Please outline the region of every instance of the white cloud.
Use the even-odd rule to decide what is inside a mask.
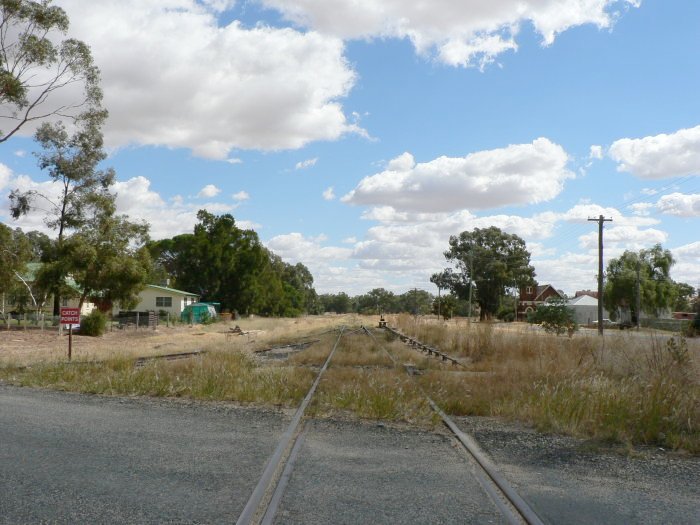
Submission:
[[[313,159],[309,159],[302,161],[296,163],[295,168],[297,170],[309,168],[315,166],[318,160],[318,158],[311,158]]]
[[[234,4],[225,0],[210,0],[206,6],[195,0],[57,0],[57,4],[66,9],[71,21],[71,35],[88,43],[101,70],[105,105],[111,112],[104,132],[109,147],[132,144],[190,148],[197,156],[225,160],[232,149],[278,150],[299,148],[312,141],[337,139],[346,133],[361,132],[357,125],[347,120],[340,102],[349,92],[355,81],[355,74],[344,57],[344,43],[336,37],[262,25],[246,28],[236,21],[220,26],[216,13]]]
[[[266,242],[266,246],[285,259],[303,263],[308,265],[312,265],[318,260],[345,260],[352,251],[346,248],[332,247],[325,247],[321,244],[326,240],[325,236],[313,237],[305,237],[302,233],[294,232],[289,234],[275,236]]]
[[[627,172],[644,179],[660,179],[691,175],[700,175],[700,126],[687,129],[682,129],[672,134],[662,134],[636,139],[625,138],[615,141],[609,149],[609,156],[618,163],[617,171]]]
[[[14,155],[20,158],[24,158],[26,156],[27,152],[24,150],[16,150],[14,153]]]
[[[241,164],[244,162],[239,158],[229,158],[224,161],[232,165]]]
[[[629,207],[635,215],[642,216],[646,216],[650,215],[651,211],[654,207],[654,204],[646,202],[642,202],[638,203],[635,203],[629,206]]]
[[[343,202],[359,205],[378,206],[390,206],[397,211],[424,212],[428,213],[453,211],[461,209],[485,209],[509,205],[537,203],[553,199],[562,191],[565,180],[576,176],[566,168],[568,156],[562,147],[544,138],[538,138],[530,144],[511,145],[504,148],[473,153],[461,158],[440,157],[429,162],[416,164],[412,156],[406,153],[390,162],[385,171],[362,179],[356,188],[342,198]]]
[[[603,158],[603,150],[602,146],[598,145],[592,145],[590,148],[589,158],[592,159],[599,160]]]
[[[245,191],[241,191],[232,195],[233,200],[241,202],[250,199],[250,195]]]
[[[631,250],[635,251],[647,248],[657,243],[665,243],[668,238],[667,232],[652,228],[647,228],[643,229],[636,226],[628,225],[623,226],[618,226],[606,227],[604,231],[604,241],[605,251],[613,253],[621,252],[625,250]],[[596,231],[578,237],[582,248],[592,250],[597,250],[598,244],[598,232]]]
[[[673,255],[676,260],[676,264],[671,269],[671,273],[674,280],[681,282],[685,282],[697,287],[700,282],[700,240],[671,250]]]
[[[153,239],[161,239],[192,231],[197,221],[196,215],[201,208],[216,214],[229,213],[235,209],[235,205],[188,200],[178,194],[167,201],[156,191],[151,188],[151,181],[142,175],[123,181],[117,181],[110,189],[116,196],[117,213],[128,215],[132,220],[145,221],[150,227],[150,234]],[[41,212],[49,209],[51,205],[47,199],[40,198],[35,200],[37,212],[26,215],[17,220],[10,220],[8,190],[17,188],[21,191],[35,190],[54,202],[58,202],[58,197],[61,191],[61,184],[50,181],[37,182],[25,175],[16,175],[6,166],[0,163],[0,216],[12,227],[19,227],[26,231],[37,230],[55,236],[54,231],[48,229],[44,223],[45,214]],[[261,229],[261,225],[245,220],[237,220],[237,225],[242,228]]]
[[[1,163],[0,164],[0,191],[2,191],[8,186],[10,181],[13,174],[12,170],[7,166]]]
[[[570,28],[586,24],[593,24],[600,28],[610,28],[621,9],[631,6],[638,6],[641,0],[493,0],[486,2],[482,0],[434,0],[430,2],[408,2],[404,0],[363,1],[351,0],[259,0],[265,5],[279,10],[290,20],[302,26],[347,39],[378,38],[392,37],[409,39],[419,54],[436,57],[440,61],[453,66],[485,66],[503,52],[517,49],[516,38],[523,24],[530,23],[541,36],[543,45],[551,45],[558,34]]]
[[[325,200],[329,200],[327,201],[333,200],[336,198],[333,187],[329,187],[324,191],[322,195],[324,199]]]
[[[700,217],[700,194],[691,194],[673,193],[671,194],[662,196],[657,203],[656,206],[661,213],[683,217]]]
[[[210,198],[216,196],[222,191],[213,184],[208,184],[201,189],[197,196],[201,198]]]

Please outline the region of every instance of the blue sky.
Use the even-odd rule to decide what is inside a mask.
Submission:
[[[400,292],[416,286],[434,292],[428,276],[446,265],[443,254],[450,236],[475,227],[497,226],[528,241],[538,280],[569,292],[596,286],[597,228],[587,218],[601,214],[614,220],[606,225],[606,258],[662,243],[678,260],[671,277],[700,287],[700,3],[692,0],[467,0],[463,2],[436,0],[423,12],[421,4],[392,0],[359,3],[348,0],[211,0],[200,2],[192,0],[55,0],[71,16],[71,34],[89,43],[102,72],[106,106],[111,116],[104,133],[111,152],[107,164],[116,168],[119,211],[150,222],[154,239],[191,231],[198,208],[233,215],[241,226],[254,228],[266,245],[289,262],[303,262],[312,270],[318,292],[362,293],[379,285]],[[43,228],[39,215],[12,222],[7,212],[7,195],[12,188],[49,187],[30,152],[35,148],[30,137],[17,137],[0,146],[0,221],[28,229]]]

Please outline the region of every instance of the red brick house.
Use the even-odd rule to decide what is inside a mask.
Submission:
[[[547,300],[556,299],[565,299],[564,295],[558,291],[550,284],[545,285],[527,286],[520,288],[520,296],[518,304],[518,320],[526,320],[528,312],[534,312],[538,305],[544,304]]]

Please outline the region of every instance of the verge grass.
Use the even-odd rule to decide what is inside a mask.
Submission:
[[[41,363],[22,370],[11,367],[0,369],[0,378],[13,384],[87,393],[110,395],[137,395],[161,397],[178,397],[207,400],[218,400],[291,406],[299,403],[313,381],[314,374],[311,370],[261,366],[248,355],[241,352],[228,352],[214,351],[195,358],[179,361],[154,361],[137,368],[131,358],[116,358],[99,362],[74,364],[62,363]]]
[[[468,372],[448,373],[432,370],[419,377],[423,388],[448,412],[457,415],[496,415],[527,421],[542,430],[561,432],[597,440],[638,445],[653,445],[700,454],[700,346],[697,341],[670,335],[610,332],[602,340],[596,335],[577,335],[572,338],[542,334],[526,326],[519,330],[501,330],[499,325],[430,322],[405,317],[392,320],[402,331],[452,354],[467,357],[471,364]]]

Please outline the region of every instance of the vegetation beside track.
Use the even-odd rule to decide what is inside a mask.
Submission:
[[[346,331],[309,410],[317,417],[357,417],[431,426],[437,424],[422,394],[428,393],[448,414],[498,416],[521,420],[545,431],[560,432],[589,439],[633,445],[652,445],[700,454],[700,350],[696,342],[676,337],[609,333],[602,349],[598,336],[559,337],[525,329],[521,331],[502,330],[487,324],[446,323],[398,316],[389,320],[404,333],[459,359],[466,367],[447,364],[378,331],[374,340],[361,331]],[[333,346],[337,332],[324,333],[338,324],[289,323],[269,321],[253,340],[243,336],[246,345],[225,341],[222,334],[203,347],[208,352],[186,360],[146,362],[142,367],[134,366],[133,348],[104,360],[70,364],[60,361],[33,361],[29,367],[9,364],[0,368],[0,380],[14,384],[109,395],[147,395],[297,407]],[[269,348],[311,337],[322,340],[287,357],[252,353],[257,348]],[[353,318],[354,327],[371,320]]]
[[[403,332],[470,362],[468,373],[446,375],[431,370],[419,379],[426,390],[448,413],[459,415],[503,416],[533,424],[540,430],[558,432],[606,442],[633,445],[652,445],[700,454],[700,351],[696,341],[689,342],[681,337],[612,333],[605,337],[604,346],[597,335],[568,338],[527,331],[515,332],[496,330],[493,326],[476,324],[417,323],[413,317],[403,316],[393,320]]]

